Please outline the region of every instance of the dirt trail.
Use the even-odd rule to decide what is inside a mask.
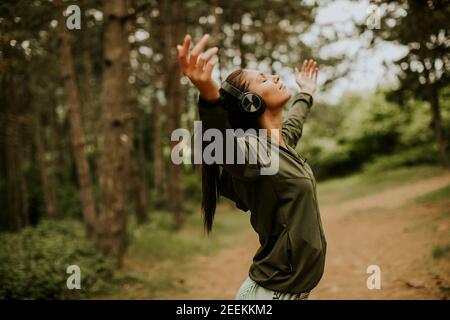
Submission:
[[[416,204],[410,201],[419,196],[448,185],[450,181],[450,173],[419,181],[371,195],[342,202],[338,204],[321,206],[321,213],[328,244],[328,249],[325,273],[319,285],[311,292],[310,299],[447,299],[450,286],[450,263],[444,259],[437,261],[431,257],[432,247],[440,241],[448,243],[449,227],[449,218],[437,219],[436,215],[446,208]],[[215,256],[200,256],[191,260],[184,270],[182,282],[187,291],[170,290],[157,298],[164,299],[233,299],[240,285],[246,276],[253,256],[258,247],[257,235],[250,229],[247,236],[248,241],[237,247],[223,249]],[[369,265],[378,265],[381,270],[381,289],[369,290],[366,285],[368,275],[366,271]],[[449,207],[450,201],[443,205]]]

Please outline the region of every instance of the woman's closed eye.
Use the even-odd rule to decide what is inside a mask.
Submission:
[[[263,73],[260,73],[261,82],[265,83],[263,82],[267,81],[267,79],[264,75]]]

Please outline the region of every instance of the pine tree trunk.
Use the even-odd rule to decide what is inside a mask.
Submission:
[[[17,131],[17,116],[14,109],[13,92],[12,76],[10,75],[9,70],[5,70],[0,75],[0,124],[2,129],[0,132],[0,147],[2,151],[0,154],[0,162],[1,176],[5,178],[0,181],[1,191],[5,194],[6,208],[0,213],[2,230],[13,230],[17,231],[21,228],[20,219],[20,211],[18,198],[18,194],[15,182],[14,173],[16,163],[14,157],[16,151],[13,143],[11,143]]]
[[[136,156],[134,160],[134,174],[135,178],[134,187],[135,209],[137,217],[139,223],[144,223],[147,219],[147,207],[148,195],[146,174],[145,165],[145,157],[144,146],[142,136],[143,131],[142,116],[137,120],[136,136],[137,148]]]
[[[23,221],[23,226],[30,226],[29,209],[29,196],[28,187],[25,174],[26,172],[25,159],[29,159],[28,155],[26,151],[26,144],[25,139],[22,138],[20,142],[21,142],[19,147],[20,149],[19,155],[20,161],[20,185],[22,204],[21,208]]]
[[[51,164],[53,177],[58,181],[62,181],[63,172],[64,164],[62,150],[64,150],[61,139],[61,132],[60,127],[58,123],[56,110],[57,104],[55,94],[55,87],[51,86],[48,93],[49,105],[49,114],[48,114],[50,134],[49,135],[49,150],[51,153]]]
[[[47,215],[49,219],[56,219],[58,215],[57,213],[56,196],[55,189],[48,171],[48,168],[46,164],[46,152],[45,145],[43,140],[43,136],[40,117],[40,113],[36,110],[33,118],[34,132],[34,141],[36,148],[36,153],[39,164],[41,179],[46,207]]]
[[[96,224],[96,211],[89,165],[85,153],[85,136],[83,130],[81,118],[81,104],[79,90],[76,79],[71,51],[70,39],[62,13],[63,11],[61,0],[56,0],[55,3],[57,9],[59,36],[61,41],[60,48],[60,54],[61,70],[66,92],[70,127],[70,138],[76,165],[78,181],[84,221],[86,226],[87,234],[88,238],[93,238],[94,234],[94,228]]]
[[[21,213],[20,187],[17,173],[19,172],[20,168],[18,165],[18,141],[17,143],[18,135],[18,125],[17,114],[12,110],[8,110],[13,112],[8,114],[7,115],[7,124],[5,130],[5,138],[6,146],[5,150],[6,156],[6,187],[7,205],[8,203],[7,211],[10,215],[10,229],[18,231],[22,225],[20,217]]]
[[[132,134],[132,127],[134,115],[130,108],[129,61],[128,27],[126,22],[128,10],[128,0],[110,0],[104,2],[104,66],[102,86],[102,111],[101,120],[102,134],[101,155],[98,168],[101,197],[101,207],[99,216],[97,237],[99,245],[103,252],[115,257],[119,267],[125,250],[127,213],[129,197],[129,182],[131,178],[132,152],[133,139]]]
[[[164,58],[166,78],[166,84],[165,91],[167,104],[168,120],[167,124],[168,136],[170,138],[172,131],[180,127],[180,96],[181,90],[180,75],[175,48],[176,42],[180,40],[180,36],[183,32],[180,15],[183,10],[182,2],[178,1],[173,2],[165,0],[163,3],[160,10],[163,32],[166,36],[163,43]],[[180,228],[184,221],[184,215],[182,203],[183,199],[182,193],[181,170],[181,165],[176,165],[170,160],[169,169],[169,192],[171,208],[174,216],[176,228]],[[175,141],[170,141],[170,150],[174,148],[177,142]]]
[[[162,151],[163,150],[162,139],[162,133],[163,129],[162,126],[161,107],[155,96],[152,100],[154,128],[154,142],[153,146],[154,156],[154,190],[153,197],[156,207],[160,207],[161,204],[165,202],[166,194],[164,188],[165,174],[165,170]]]
[[[432,124],[436,139],[439,149],[441,165],[445,168],[449,168],[449,162],[446,150],[446,144],[443,131],[440,112],[440,107],[438,91],[435,87],[431,86],[430,91],[430,103],[432,115]]]

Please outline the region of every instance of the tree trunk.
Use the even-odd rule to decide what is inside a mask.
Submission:
[[[180,126],[180,95],[181,91],[180,74],[175,47],[177,41],[180,41],[181,34],[183,33],[181,14],[183,10],[183,3],[179,1],[172,2],[167,0],[162,3],[160,12],[162,26],[165,37],[163,44],[164,58],[166,78],[166,83],[165,92],[166,96],[168,117],[167,128],[169,138],[174,130]],[[183,200],[182,192],[181,171],[181,165],[176,165],[170,160],[169,169],[169,194],[171,203],[175,221],[175,226],[177,229],[181,227],[184,221],[184,216],[182,204]],[[174,148],[177,142],[175,141],[170,141],[170,150]]]
[[[48,115],[50,131],[49,138],[49,149],[51,153],[51,159],[52,173],[56,180],[63,181],[63,174],[64,162],[62,152],[64,149],[62,142],[60,138],[62,134],[60,127],[58,123],[58,117],[56,111],[57,103],[55,93],[56,90],[54,86],[50,86],[48,94],[49,104],[49,113]]]
[[[6,187],[7,205],[8,203],[7,211],[10,216],[10,229],[18,231],[21,227],[21,221],[20,217],[21,213],[20,186],[17,173],[19,172],[20,168],[18,165],[18,144],[17,140],[19,135],[18,130],[18,123],[17,116],[14,112],[7,114],[7,121],[5,131],[5,141],[6,146],[5,150],[6,156]]]
[[[142,119],[142,115],[137,121],[137,126],[136,131],[137,152],[136,156],[134,160],[134,174],[135,178],[134,187],[135,209],[137,217],[139,223],[144,223],[147,219],[147,203],[148,199],[147,194],[148,194],[146,178],[145,161],[145,155],[143,142],[142,135],[143,130]]]
[[[441,121],[440,108],[439,97],[438,90],[433,86],[431,86],[430,91],[430,103],[432,115],[432,124],[436,139],[439,149],[441,165],[445,168],[449,168],[449,164],[448,157],[446,151],[446,144],[443,130]]]
[[[0,173],[4,179],[0,182],[1,191],[4,195],[6,202],[6,206],[0,214],[0,223],[3,230],[14,230],[18,231],[24,225],[28,225],[28,211],[29,207],[28,200],[28,189],[26,184],[25,175],[27,154],[24,153],[25,145],[23,137],[23,127],[29,128],[29,123],[25,123],[28,104],[27,95],[27,86],[23,84],[23,76],[18,81],[13,75],[15,71],[9,70],[5,70],[0,76],[0,126],[3,130],[0,133],[0,148],[2,151],[0,158]],[[20,92],[21,88],[25,92]]]
[[[152,97],[152,103],[154,127],[154,142],[153,146],[154,156],[154,192],[153,197],[156,207],[160,207],[164,200],[167,194],[164,187],[165,180],[165,170],[162,151],[163,150],[162,137],[162,133],[163,129],[162,126],[161,107],[156,97]]]
[[[35,109],[35,113],[33,118],[34,134],[33,133],[37,157],[39,164],[41,179],[46,207],[47,215],[49,219],[56,219],[57,217],[56,195],[54,186],[51,178],[48,172],[48,168],[46,164],[46,152],[45,145],[43,140],[43,136],[39,111]]]
[[[29,159],[28,155],[26,151],[27,147],[25,140],[22,137],[21,142],[19,147],[20,149],[20,186],[22,202],[22,208],[23,226],[30,226],[29,209],[29,196],[28,187],[25,174],[26,172],[25,159]]]
[[[128,1],[124,0],[110,0],[104,2],[104,66],[102,86],[102,113],[101,117],[102,137],[102,151],[98,168],[101,197],[101,208],[98,223],[98,243],[103,252],[116,258],[117,264],[121,266],[121,259],[125,250],[127,211],[127,207],[129,199],[129,182],[131,177],[132,151],[132,127],[134,115],[130,108],[129,61],[129,50],[127,25]]]
[[[93,77],[93,69],[88,50],[85,50],[82,56],[83,69],[84,69],[81,88],[82,96],[82,112],[81,112],[84,130],[87,134],[86,137],[86,144],[96,150],[97,150],[97,139],[99,135],[99,130],[98,126],[99,122],[99,105],[94,94],[94,93],[97,88],[95,85],[95,80]],[[95,177],[95,168],[91,168],[91,171]]]
[[[61,41],[60,48],[60,54],[61,70],[66,92],[70,127],[70,138],[76,165],[84,221],[86,226],[87,234],[88,238],[93,238],[96,218],[96,211],[89,165],[85,153],[85,137],[82,126],[81,117],[81,104],[79,90],[76,80],[74,68],[69,35],[66,29],[65,21],[62,14],[63,9],[61,0],[55,0],[55,4],[57,8],[59,35]]]

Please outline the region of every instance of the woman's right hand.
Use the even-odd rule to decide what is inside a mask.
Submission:
[[[189,49],[191,41],[191,36],[186,34],[182,45],[177,45],[178,57],[180,67],[183,75],[187,76],[190,80],[198,89],[202,98],[206,100],[215,100],[220,97],[218,85],[211,77],[212,71],[218,60],[217,54],[218,48],[216,47],[211,48],[204,52],[209,38],[209,34],[205,34],[198,43],[197,43],[189,54]]]

